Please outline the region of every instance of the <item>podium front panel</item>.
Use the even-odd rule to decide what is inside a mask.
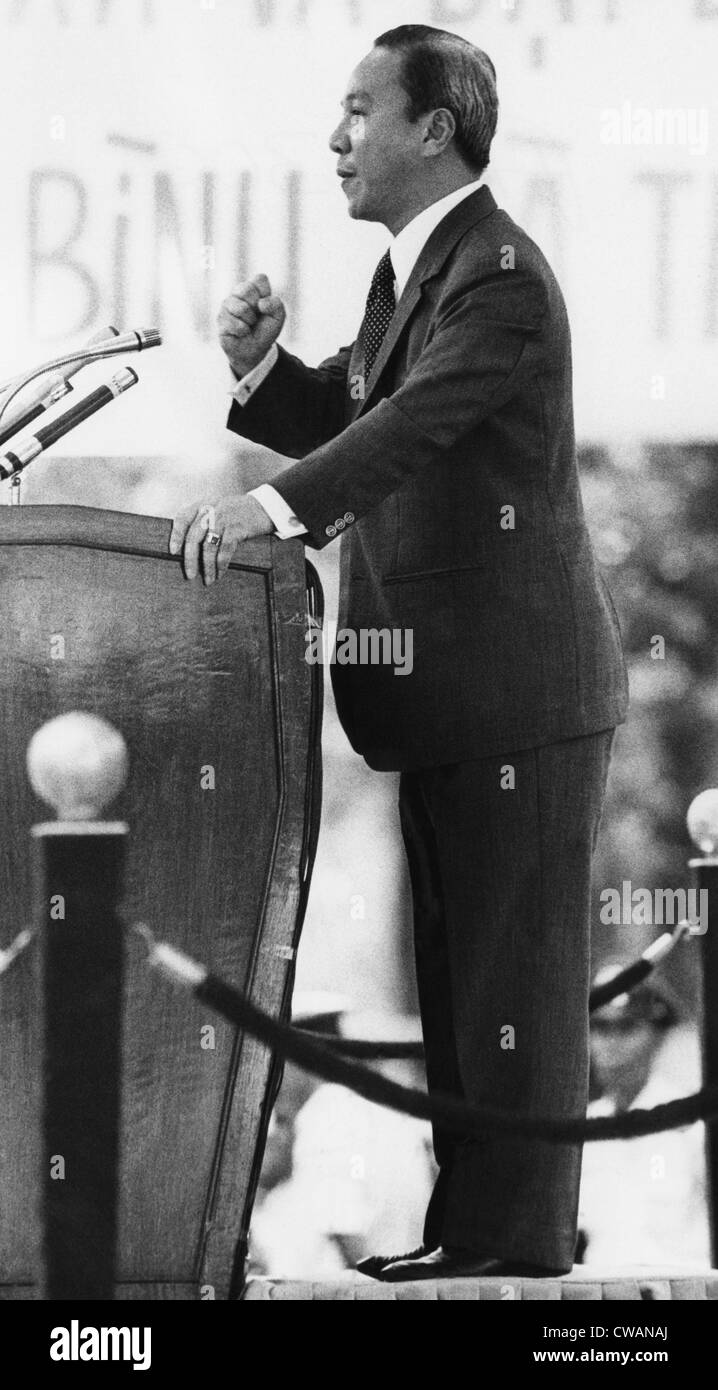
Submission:
[[[71,507],[25,507],[0,513],[0,600],[2,608],[0,771],[5,812],[0,848],[0,945],[6,946],[28,921],[32,898],[29,827],[52,814],[31,793],[24,760],[29,739],[44,722],[68,710],[90,711],[107,719],[125,736],[131,762],[127,787],[107,813],[130,824],[123,913],[210,967],[278,1015],[290,989],[308,859],[317,747],[317,682],[306,660],[306,570],[302,544],[264,539],[244,543],[225,578],[211,586],[184,580],[179,561],[168,554],[170,524],[165,520]],[[143,943],[128,933],[124,1022],[119,1297],[227,1297],[236,1245],[247,1221],[266,1112],[271,1060],[266,1051],[146,967]],[[38,984],[33,947],[0,985],[0,1297],[32,1296],[37,1254]]]

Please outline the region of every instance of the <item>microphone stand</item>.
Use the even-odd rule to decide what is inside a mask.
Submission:
[[[156,329],[147,329],[118,335],[94,346],[88,346],[43,363],[20,376],[3,383],[0,389],[0,423],[10,403],[21,391],[39,377],[79,363],[85,365],[131,351],[160,345],[162,341],[160,334]],[[17,472],[11,479],[10,505],[20,505],[21,475]]]
[[[18,393],[38,377],[46,373],[55,371],[80,362],[84,365],[128,352],[161,345],[162,339],[157,329],[149,329],[121,334],[95,346],[88,346],[44,363],[21,376],[10,387],[9,392],[0,403],[0,422],[8,406]]]

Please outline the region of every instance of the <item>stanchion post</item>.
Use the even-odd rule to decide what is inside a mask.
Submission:
[[[105,721],[80,713],[60,716],[35,733],[28,750],[28,770],[35,791],[55,808],[59,820],[33,826],[36,918],[41,942],[42,1096],[39,1191],[42,1239],[41,1297],[47,1300],[113,1300],[115,1290],[119,1148],[123,940],[117,907],[128,826],[95,818],[124,785],[128,755],[122,737]]]
[[[702,1049],[704,1086],[718,1086],[718,789],[708,789],[695,798],[688,811],[687,824],[693,840],[703,857],[691,859],[689,865],[699,894],[698,901],[702,911],[698,925],[700,933],[702,976]],[[718,1123],[706,1125],[706,1153],[707,1187],[712,1265],[718,1268]]]

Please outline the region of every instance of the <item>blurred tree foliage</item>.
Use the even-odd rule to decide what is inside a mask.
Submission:
[[[677,888],[690,885],[686,863],[693,850],[684,819],[691,799],[718,780],[718,446],[670,446],[663,444],[632,450],[586,450],[581,455],[582,485],[587,516],[599,561],[609,583],[619,615],[630,676],[631,704],[627,723],[617,733],[595,872],[594,942],[597,963],[608,955],[634,956],[662,929],[634,926],[613,929],[599,922],[599,895],[602,887],[619,887],[626,878],[637,888]],[[671,973],[687,1001],[695,990],[698,943],[696,937],[676,949]],[[664,637],[665,659],[652,658],[652,638]]]

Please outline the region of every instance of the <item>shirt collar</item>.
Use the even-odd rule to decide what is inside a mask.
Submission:
[[[395,277],[395,293],[398,301],[404,289],[419,256],[430,235],[451,209],[479,188],[484,179],[480,178],[446,195],[424,209],[407,224],[396,236],[389,249],[391,262]]]

